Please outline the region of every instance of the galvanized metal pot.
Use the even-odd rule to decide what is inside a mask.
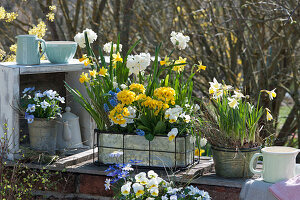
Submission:
[[[256,153],[260,152],[261,147],[249,148],[237,149],[212,146],[212,151],[216,174],[219,176],[227,178],[249,178],[253,176],[254,174],[250,171],[249,166],[250,161],[253,155]]]
[[[99,162],[104,164],[121,163],[126,163],[130,160],[141,160],[142,162],[136,165],[151,167],[165,167],[169,168],[180,167],[186,167],[194,163],[194,144],[192,140],[190,135],[181,136],[177,136],[173,141],[169,141],[167,136],[157,136],[151,141],[146,140],[144,136],[140,136],[134,133],[129,133],[124,134],[120,133],[112,133],[102,132],[96,129],[97,136],[98,158]],[[115,151],[119,151],[123,153],[119,158],[111,157],[110,154]]]
[[[57,124],[55,120],[51,120],[45,119],[35,118],[33,122],[34,123],[28,124],[29,131],[30,147],[37,150],[41,151],[45,151],[51,154],[55,154],[56,146],[56,139],[57,135],[56,126]]]

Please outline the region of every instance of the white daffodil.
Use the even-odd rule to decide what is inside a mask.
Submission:
[[[137,198],[143,195],[144,193],[144,189],[143,185],[142,185],[138,183],[134,183],[132,186],[133,189],[135,193]]]
[[[233,87],[230,85],[228,85],[224,84],[223,86],[222,84],[222,89],[226,91],[231,90]]]
[[[246,98],[245,97],[241,92],[235,91],[234,90],[234,94],[235,95],[231,96],[238,100],[242,98]]]
[[[210,84],[211,89],[213,89],[213,91],[216,91],[222,88],[222,84],[220,83],[218,83],[218,82],[215,77],[213,80],[213,82],[209,82]]]
[[[121,191],[122,195],[126,196],[130,194],[131,186],[131,182],[129,182],[125,184],[121,187]]]
[[[103,50],[108,54],[110,54],[112,45],[112,42],[110,42],[106,43],[103,47]],[[117,48],[117,44],[113,44],[113,53],[116,53]],[[119,52],[123,51],[122,50],[122,44],[119,44]]]
[[[119,86],[123,89],[121,90],[127,89],[127,85],[126,84],[122,84]]]
[[[127,58],[127,62],[126,66],[128,67],[130,75],[131,74],[139,75],[139,72],[143,72],[150,64],[151,57],[149,53],[141,53],[138,55],[129,55]]]
[[[152,179],[153,178],[157,178],[158,176],[159,175],[152,170],[150,170],[150,172],[149,170],[147,174],[149,179],[150,177]]]
[[[151,195],[157,197],[159,192],[158,188],[156,187],[152,187],[149,191]]]
[[[272,100],[274,100],[272,99],[276,97],[276,93],[275,92],[276,88],[270,91],[266,90],[264,91],[269,95],[269,99]]]
[[[173,141],[174,140],[178,133],[178,129],[176,128],[172,128],[170,132],[168,134],[169,141]]]
[[[270,110],[267,108],[265,108],[267,113],[266,117],[267,115],[267,121],[271,121],[273,118],[274,117],[270,114]]]
[[[203,147],[207,144],[207,139],[205,138],[201,138],[200,142],[200,146]]]
[[[239,104],[237,100],[234,98],[232,98],[228,97],[228,102],[229,100],[228,104],[230,107],[235,109],[236,107],[237,109],[238,104]]]
[[[170,39],[173,45],[177,46],[179,50],[185,49],[187,46],[187,42],[189,42],[190,38],[191,37],[183,35],[181,32],[176,32],[172,31]]]

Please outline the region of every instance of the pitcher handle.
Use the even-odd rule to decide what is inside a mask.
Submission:
[[[36,40],[41,42],[42,44],[43,46],[44,44],[44,48],[42,48],[42,53],[40,55],[39,59],[41,59],[41,58],[45,52],[46,48],[46,44],[45,40],[38,38]]]
[[[300,164],[296,164],[295,174],[298,175],[300,175]]]
[[[255,174],[263,174],[263,170],[257,170],[253,168],[254,163],[255,159],[261,156],[263,156],[262,153],[255,153],[252,157],[250,161],[249,168],[250,166],[250,171]]]

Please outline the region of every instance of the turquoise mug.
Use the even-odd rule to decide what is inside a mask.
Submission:
[[[76,52],[77,47],[77,43],[76,42],[68,41],[48,41],[45,43],[45,47],[43,47],[45,50],[47,59],[52,63],[57,64],[65,64],[69,62],[74,56]]]
[[[17,37],[16,35],[17,41],[17,46],[16,59],[16,63],[20,65],[36,65],[40,64],[40,59],[44,53],[44,50],[40,53],[39,47],[39,43],[37,42],[40,42],[45,45],[45,41],[42,39],[37,38],[37,36],[35,35],[18,35]]]

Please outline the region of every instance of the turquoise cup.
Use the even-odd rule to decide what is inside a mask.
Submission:
[[[46,47],[47,48],[43,47],[45,50],[47,58],[51,63],[58,64],[65,64],[69,62],[74,56],[76,52],[77,47],[77,43],[76,42],[68,41],[46,41]]]

